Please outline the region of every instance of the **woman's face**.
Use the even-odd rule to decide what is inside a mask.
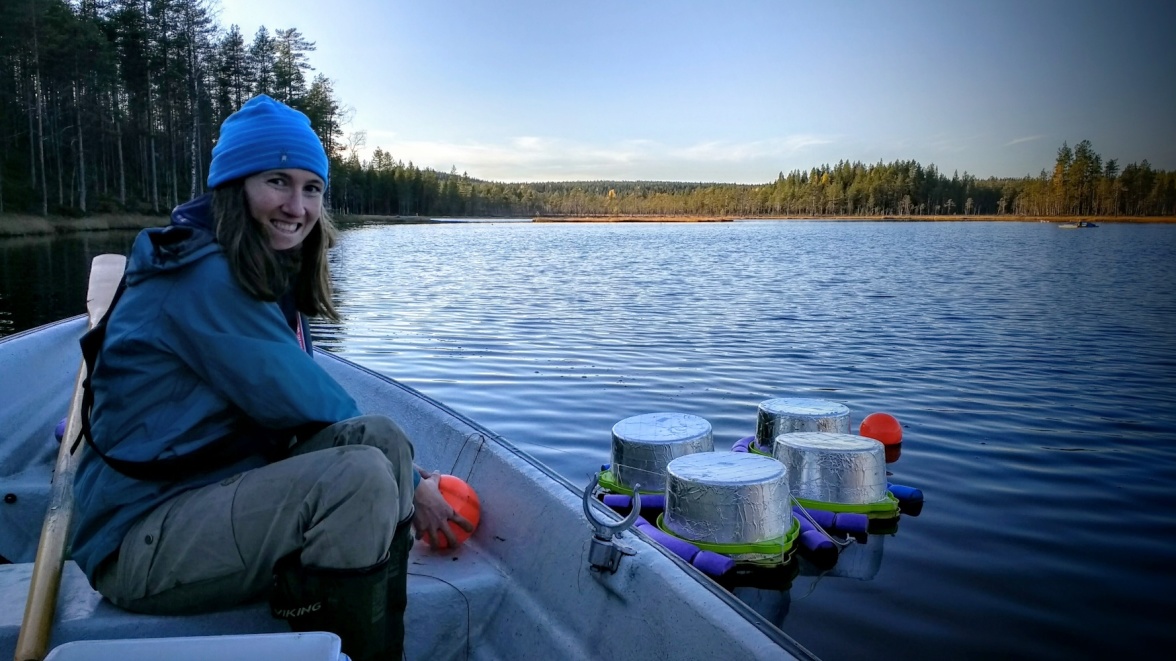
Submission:
[[[262,226],[273,248],[280,251],[298,247],[315,226],[321,216],[324,183],[320,177],[306,170],[290,168],[265,171],[246,178],[243,183],[251,217]]]

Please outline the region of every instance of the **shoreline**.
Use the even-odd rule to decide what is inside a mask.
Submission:
[[[933,215],[904,216],[898,215],[865,216],[817,215],[749,216],[730,215],[714,216],[691,215],[630,215],[537,216],[530,218],[533,223],[725,223],[745,220],[776,221],[891,222],[1023,222],[1068,223],[1083,221],[1096,223],[1147,224],[1176,224],[1176,216],[1095,216]],[[43,217],[33,215],[0,213],[0,238],[55,235],[75,233],[120,230],[138,230],[166,225],[171,220],[169,215],[154,216],[139,214],[100,214],[78,218],[58,216]],[[415,216],[341,215],[332,216],[339,228],[386,224],[433,224],[461,222],[463,217],[447,217],[442,221],[429,216]]]
[[[1157,223],[1166,224],[1176,223],[1176,216],[1098,216],[1094,215],[1066,216],[975,215],[874,215],[868,216],[814,215],[746,216],[733,215],[715,216],[699,216],[657,215],[648,215],[594,216],[539,216],[531,218],[534,223],[582,222],[733,222],[737,220],[762,221],[791,221],[796,220],[813,221],[860,222],[1021,222],[1070,223],[1082,221],[1100,223],[1153,224]]]
[[[164,226],[171,220],[169,215],[156,216],[137,214],[99,214],[83,217],[50,216],[46,217],[24,214],[6,214],[0,214],[0,238],[55,235],[72,233],[119,230],[139,230],[150,227]]]
[[[532,222],[539,223],[580,222],[606,222],[619,223],[642,222],[677,222],[681,223],[702,222],[732,222],[738,217],[733,215],[715,216],[683,215],[601,215],[579,216],[540,216],[532,217]]]
[[[0,238],[30,237],[119,230],[140,230],[152,227],[166,226],[170,221],[170,213],[158,216],[139,214],[98,214],[83,217],[51,216],[44,217],[35,215],[0,213]],[[337,227],[348,227],[375,224],[426,224],[439,222],[429,217],[406,216],[334,215],[333,219]]]
[[[429,216],[409,216],[399,215],[391,216],[369,215],[364,214],[356,215],[332,214],[331,218],[337,228],[382,224],[435,224],[440,222]]]

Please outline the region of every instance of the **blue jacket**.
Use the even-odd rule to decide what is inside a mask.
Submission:
[[[253,298],[237,283],[213,234],[210,195],[176,207],[170,227],[145,229],[134,241],[126,272],[126,289],[110,317],[105,341],[92,375],[94,406],[91,416],[93,440],[105,455],[131,461],[148,461],[184,455],[234,434],[257,450],[221,468],[171,482],[136,480],[114,470],[93,451],[83,452],[75,480],[77,519],[72,555],[93,584],[95,569],[118,548],[129,527],[152,509],[183,491],[204,486],[267,463],[265,430],[286,430],[310,423],[333,423],[360,415],[356,403],[312,358],[304,320],[286,299],[283,305]],[[306,350],[299,345],[293,324],[302,326]],[[261,433],[241,434],[242,426],[262,427]]]

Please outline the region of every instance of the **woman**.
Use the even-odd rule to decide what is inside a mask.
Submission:
[[[313,361],[305,314],[335,318],[326,256],[335,234],[322,203],[328,180],[328,159],[305,114],[260,95],[225,120],[210,163],[209,194],[174,209],[170,227],[144,230],[135,241],[126,272],[126,289],[112,309],[92,375],[91,451],[82,454],[75,485],[79,519],[71,553],[98,591],[124,609],[153,613],[189,613],[224,608],[269,594],[273,611],[297,629],[338,632],[353,659],[400,658],[411,520],[419,537],[443,534],[454,544],[447,520],[473,528],[440,497],[438,479],[412,466],[412,445],[397,425],[384,416],[362,415],[353,399]]]

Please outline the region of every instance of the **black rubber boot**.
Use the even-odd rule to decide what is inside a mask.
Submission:
[[[389,582],[388,572],[392,553],[382,562],[367,568],[354,570],[335,570],[303,567],[299,560],[299,552],[295,552],[279,560],[274,569],[274,584],[270,599],[271,610],[274,616],[288,621],[293,631],[327,631],[339,635],[342,641],[342,651],[354,661],[370,661],[401,658],[403,643],[403,612],[397,615],[398,629],[389,626]],[[388,636],[398,630],[400,636]]]
[[[407,603],[407,572],[409,553],[413,544],[410,519],[398,525],[390,546],[387,568],[387,597],[386,608],[387,630],[386,637],[389,653],[388,659],[399,659],[403,658],[404,624],[404,614]]]

